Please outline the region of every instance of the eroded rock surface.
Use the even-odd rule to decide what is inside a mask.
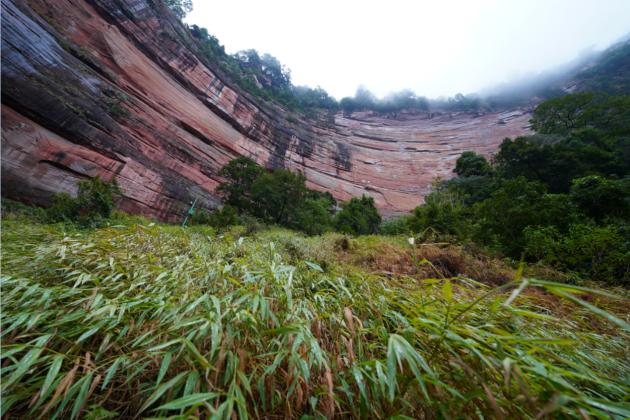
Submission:
[[[214,208],[221,202],[213,191],[221,180],[217,170],[235,156],[246,155],[268,167],[284,167],[305,172],[310,187],[329,191],[341,201],[364,193],[373,196],[384,215],[408,211],[420,203],[435,176],[449,177],[458,154],[467,149],[490,155],[504,138],[527,134],[529,114],[521,109],[485,115],[449,114],[434,116],[401,114],[397,119],[358,114],[348,118],[340,114],[312,120],[260,101],[241,91],[200,55],[192,38],[174,17],[148,0],[2,0],[2,193],[6,196],[31,203],[46,204],[54,192],[75,192],[77,180],[98,175],[106,179],[116,177],[124,194],[120,204],[124,210],[169,220],[177,220],[195,197],[205,207]]]

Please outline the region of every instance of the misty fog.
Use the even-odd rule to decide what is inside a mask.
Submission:
[[[462,1],[451,0],[402,2],[350,1],[339,2],[328,0],[307,3],[284,0],[265,2],[234,0],[227,2],[212,2],[193,0],[194,11],[185,19],[188,23],[206,27],[211,34],[215,35],[230,53],[251,48],[274,55],[289,68],[295,85],[320,86],[337,98],[354,95],[358,86],[363,85],[380,97],[390,92],[408,88],[426,97],[450,96],[458,93],[491,92],[493,87],[517,81],[526,81],[540,73],[551,74],[556,68],[602,49],[630,33],[630,0],[555,0],[503,1],[496,0]]]

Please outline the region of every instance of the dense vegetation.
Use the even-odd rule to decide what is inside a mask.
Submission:
[[[88,226],[95,227],[101,224],[109,218],[115,208],[115,198],[120,192],[116,180],[109,182],[104,181],[98,177],[78,182],[78,190],[77,197],[72,197],[66,193],[59,193],[54,196],[51,207],[46,210],[45,215],[48,220],[52,222],[75,222],[83,226]]]
[[[277,103],[291,110],[309,114],[319,110],[337,110],[339,106],[336,100],[320,87],[294,86],[291,80],[290,70],[275,57],[269,54],[261,54],[253,49],[240,51],[234,54],[228,54],[217,38],[209,33],[207,29],[194,25],[189,25],[189,31],[196,43],[202,59],[207,60],[213,67],[218,66],[221,72],[247,92],[261,99]],[[181,19],[192,10],[192,0],[164,0],[165,4]]]
[[[610,94],[620,95],[621,94],[626,95],[630,94],[630,38],[626,35],[626,39],[608,48],[597,63],[579,72],[576,77],[579,81],[583,90],[603,92]]]
[[[630,284],[630,139],[630,99],[626,96],[605,96],[583,93],[545,101],[536,109],[532,122],[537,135],[504,140],[492,162],[473,152],[464,152],[458,160],[454,172],[459,176],[446,182],[437,181],[432,192],[411,215],[382,224],[371,197],[354,198],[341,206],[340,212],[332,195],[306,189],[304,175],[283,169],[266,171],[250,159],[238,157],[219,172],[226,180],[219,188],[227,207],[210,215],[202,211],[196,221],[218,227],[239,223],[239,215],[257,218],[262,223],[279,225],[311,234],[320,234],[334,230],[355,235],[376,233],[421,235],[428,231],[442,239],[477,244],[498,255],[547,265],[572,274],[574,280],[585,278],[620,284]]]
[[[217,235],[212,228],[201,226],[183,228],[115,215],[111,227],[84,229],[68,223],[43,224],[26,214],[4,210],[2,224],[2,414],[9,418],[125,418],[141,416],[164,418],[306,418],[343,417],[412,418],[457,417],[512,418],[537,417],[628,418],[629,325],[621,319],[627,315],[628,301],[609,292],[534,279],[544,272],[519,271],[463,247],[425,244],[408,245],[406,237],[364,236],[354,239],[335,233],[312,237],[277,229],[255,231],[236,226]]]
[[[546,101],[535,110],[532,123],[538,134],[513,140],[507,138],[501,145],[491,164],[482,156],[467,151],[458,159],[455,171],[459,176],[446,182],[438,182],[424,204],[416,209],[412,215],[398,222],[398,230],[420,232],[428,228],[456,237],[461,241],[474,241],[509,257],[535,262],[539,261],[584,277],[615,283],[630,284],[630,96],[605,96],[585,93],[566,96]]]
[[[410,110],[429,111],[429,102],[426,98],[417,96],[410,90],[403,90],[399,92],[392,93],[381,99],[376,98],[376,96],[364,87],[359,87],[356,92],[354,97],[346,97],[342,98],[339,104],[344,113],[349,114],[355,111],[364,111],[368,110],[386,113],[395,113],[404,109]]]
[[[249,158],[241,157],[231,161],[218,172],[226,180],[218,187],[218,192],[223,198],[225,205],[221,210],[213,212],[218,216],[227,211],[232,213],[236,211],[242,215],[253,217],[264,223],[278,225],[312,234],[320,234],[336,229],[343,232],[354,234],[369,234],[377,232],[381,219],[374,205],[373,199],[369,197],[353,198],[347,203],[343,203],[341,211],[336,213],[336,201],[331,194],[308,189],[305,184],[306,179],[303,174],[283,169],[265,170]],[[193,222],[204,223],[206,211],[201,211],[201,217],[194,218]],[[227,226],[227,224],[209,222],[216,227]],[[231,224],[237,223],[239,218],[233,218]]]
[[[612,45],[602,52],[593,52],[579,57],[573,61],[553,70],[541,73],[537,76],[499,86],[484,93],[483,105],[493,109],[503,109],[517,106],[530,105],[535,102],[565,95],[567,88],[581,92],[596,92],[614,95],[630,95],[630,39],[627,35],[624,40]]]
[[[422,96],[418,96],[412,91],[408,89],[392,93],[380,99],[364,87],[359,87],[356,92],[354,97],[343,97],[339,103],[339,106],[343,112],[349,115],[353,112],[358,111],[372,111],[385,114],[394,115],[402,111],[414,112],[423,112],[427,113],[431,111],[440,112],[471,112],[492,109],[490,105],[480,97],[476,95],[466,95],[459,93],[453,97],[434,99],[428,99]]]
[[[238,52],[234,54],[228,54],[217,38],[212,35],[204,28],[193,25],[190,28],[190,32],[197,43],[202,56],[214,65],[219,67],[226,75],[243,89],[253,95],[264,100],[276,102],[292,110],[304,112],[311,112],[315,110],[336,110],[338,106],[337,101],[321,88],[312,88],[304,86],[296,86],[292,84],[290,70],[276,58],[269,54],[260,55],[257,51],[252,49]]]
[[[277,225],[315,235],[336,231],[347,234],[364,235],[373,233],[423,235],[428,232],[441,240],[476,244],[497,255],[549,266],[570,274],[573,280],[590,279],[616,284],[630,285],[630,97],[583,93],[547,100],[535,110],[531,123],[537,135],[505,140],[491,162],[472,152],[464,152],[457,161],[454,171],[458,176],[446,182],[437,181],[423,204],[409,216],[383,223],[371,197],[357,197],[339,206],[331,194],[307,189],[305,175],[284,169],[265,170],[249,158],[241,157],[230,162],[218,173],[226,180],[217,188],[226,205],[212,212],[201,208],[192,218],[191,224],[223,228],[243,223]],[[97,178],[80,182],[76,199],[64,194],[57,195],[43,219],[50,222],[72,222],[85,227],[103,225],[114,208],[114,198],[119,191],[115,182],[108,183]]]

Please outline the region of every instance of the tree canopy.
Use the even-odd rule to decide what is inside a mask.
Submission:
[[[455,169],[456,178],[435,184],[433,190],[405,222],[408,229],[418,233],[430,228],[445,235],[454,235],[462,241],[471,241],[512,258],[544,262],[560,269],[599,280],[630,284],[630,244],[627,240],[630,229],[630,97],[587,94],[574,94],[544,102],[533,112],[532,125],[539,131],[535,135],[504,140],[492,162],[473,152],[464,152],[457,161]]]
[[[173,11],[178,18],[182,19],[189,13],[193,10],[192,0],[164,0],[165,4]]]

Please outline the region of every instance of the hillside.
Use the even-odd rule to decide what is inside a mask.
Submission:
[[[630,91],[630,38],[626,37],[603,50],[589,53],[559,67],[491,88],[481,92],[480,96],[487,106],[496,107],[535,106],[544,100],[571,93],[590,92],[598,92],[613,95],[628,95]]]
[[[218,233],[207,227],[182,228],[118,216],[105,228],[84,231],[66,224],[42,224],[31,216],[5,211],[2,223],[2,352],[3,362],[2,418],[134,418],[140,417],[197,418],[405,418],[529,418],[550,416],[562,418],[628,418],[628,360],[627,291],[594,289],[534,279],[542,275],[563,280],[562,274],[531,268],[522,273],[510,266],[458,245],[422,243],[410,245],[405,237],[366,236],[355,239],[335,233],[309,238],[288,230],[236,227]]]
[[[626,36],[626,39],[614,44],[583,67],[572,78],[572,91],[599,91],[617,95],[626,95],[630,94],[630,38]]]
[[[2,62],[2,194],[29,203],[48,204],[54,192],[76,193],[78,180],[99,175],[105,179],[117,178],[123,192],[121,207],[126,211],[177,221],[195,198],[202,207],[213,208],[220,204],[214,189],[221,180],[216,171],[235,156],[245,155],[268,167],[284,167],[305,172],[310,187],[331,192],[337,199],[345,200],[363,193],[373,196],[379,209],[385,214],[409,211],[421,202],[434,176],[450,177],[455,158],[464,150],[473,150],[487,155],[495,150],[502,139],[528,133],[526,109],[484,114],[448,113],[430,119],[425,113],[400,119],[333,116],[307,117],[256,98],[243,91],[200,53],[196,42],[178,19],[158,3],[127,0],[53,0],[3,1]]]

